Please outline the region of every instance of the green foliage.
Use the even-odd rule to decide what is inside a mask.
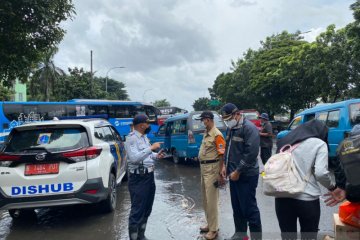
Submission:
[[[58,0],[54,1],[44,0],[0,0],[0,81],[6,86],[12,86],[16,78],[23,82],[26,82],[31,70],[36,67],[37,63],[41,61],[43,54],[47,52],[49,48],[54,48],[63,38],[65,31],[60,27],[60,23],[71,17],[75,14],[72,0]]]
[[[210,108],[210,99],[205,97],[202,97],[196,100],[195,101],[192,106],[193,106],[193,107],[195,111],[200,111],[209,110]]]
[[[333,102],[352,97],[359,97],[360,77],[360,48],[359,39],[354,32],[359,24],[351,23],[345,28],[336,30],[334,25],[330,25],[325,32],[320,34],[315,42],[310,43],[303,40],[299,32],[291,34],[285,31],[279,34],[268,37],[261,43],[261,47],[257,50],[248,49],[242,58],[232,63],[231,71],[227,73],[222,73],[218,76],[209,92],[211,97],[219,99],[223,102],[231,102],[237,105],[240,109],[255,108],[262,112],[268,112],[272,115],[289,111],[291,118],[298,110],[310,107],[317,103],[319,98],[324,102]],[[206,106],[204,98],[201,102]]]
[[[4,86],[2,85],[4,84],[0,84],[0,101],[10,101],[12,96],[14,93],[14,91]]]
[[[87,72],[82,69],[74,68],[75,69],[68,68],[70,75],[63,76],[60,80],[55,83],[55,87],[56,91],[54,97],[56,101],[66,101],[70,99],[84,98],[85,99],[99,99],[106,98],[106,93],[100,85],[95,81],[91,81],[91,73]]]
[[[43,55],[43,59],[39,66],[33,73],[30,80],[29,85],[29,93],[32,100],[45,101],[50,101],[51,96],[53,93],[55,82],[58,81],[61,76],[65,75],[64,71],[60,68],[56,67],[53,61],[53,57],[57,51],[57,48],[51,48]]]
[[[129,97],[126,90],[125,89],[125,84],[122,82],[120,82],[110,78],[107,79],[108,90],[107,88],[108,91],[106,95],[106,99],[113,100],[127,100],[130,98]],[[95,77],[94,80],[95,84],[97,84],[98,85],[100,89],[106,89],[106,78],[100,77]]]
[[[170,107],[171,105],[169,101],[166,100],[168,99],[160,99],[162,100],[157,100],[152,104],[156,107]]]
[[[54,91],[53,100],[58,101],[66,101],[70,99],[77,99],[81,98],[86,99],[101,99],[124,100],[128,100],[128,95],[125,89],[125,85],[121,82],[116,81],[112,79],[108,79],[108,93],[105,92],[105,82],[106,78],[99,77],[95,77],[91,81],[91,72],[84,71],[81,67],[80,69],[76,68],[73,69],[69,68],[69,75],[60,76],[59,81],[56,81],[54,87],[56,90]]]

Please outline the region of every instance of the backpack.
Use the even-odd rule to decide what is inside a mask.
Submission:
[[[306,186],[309,179],[311,175],[311,169],[303,180],[294,162],[294,158],[292,152],[299,144],[294,145],[286,145],[281,148],[280,152],[270,157],[266,163],[264,167],[264,173],[262,174],[263,180],[263,192],[265,195],[277,197],[293,197],[304,192]]]
[[[346,198],[351,202],[360,202],[360,144],[360,135],[355,135],[345,139],[339,147],[338,151],[338,155],[342,164],[345,174],[347,182],[346,185]]]

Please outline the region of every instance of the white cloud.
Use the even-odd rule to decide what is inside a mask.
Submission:
[[[329,25],[333,23],[342,28],[353,19],[349,6],[354,0],[269,0],[265,1],[255,0],[128,0],[108,0],[104,1],[92,0],[84,1],[74,0],[77,14],[74,20],[63,24],[67,32],[55,60],[57,64],[64,69],[77,66],[90,70],[90,50],[94,51],[94,69],[98,76],[105,76],[109,69],[116,66],[125,66],[125,69],[113,69],[108,76],[125,83],[131,99],[151,101],[166,98],[174,105],[191,110],[194,100],[208,95],[207,87],[211,87],[218,74],[229,71],[231,60],[241,57],[246,49],[259,47],[259,42],[267,36],[286,30],[293,32],[297,30],[305,32],[312,31],[304,35],[306,40],[312,40]]]

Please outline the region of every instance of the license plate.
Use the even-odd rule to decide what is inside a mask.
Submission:
[[[25,167],[25,176],[36,175],[55,174],[59,173],[59,163],[51,163],[47,164],[27,164]]]

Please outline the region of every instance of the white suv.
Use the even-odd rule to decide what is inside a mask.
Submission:
[[[17,218],[22,215],[20,209],[31,209],[43,207],[78,204],[99,203],[105,212],[112,212],[116,206],[116,187],[126,175],[126,155],[121,137],[116,130],[108,121],[99,119],[85,119],[83,120],[59,120],[27,124],[14,128],[11,132],[0,153],[0,210],[7,209],[13,218]]]

